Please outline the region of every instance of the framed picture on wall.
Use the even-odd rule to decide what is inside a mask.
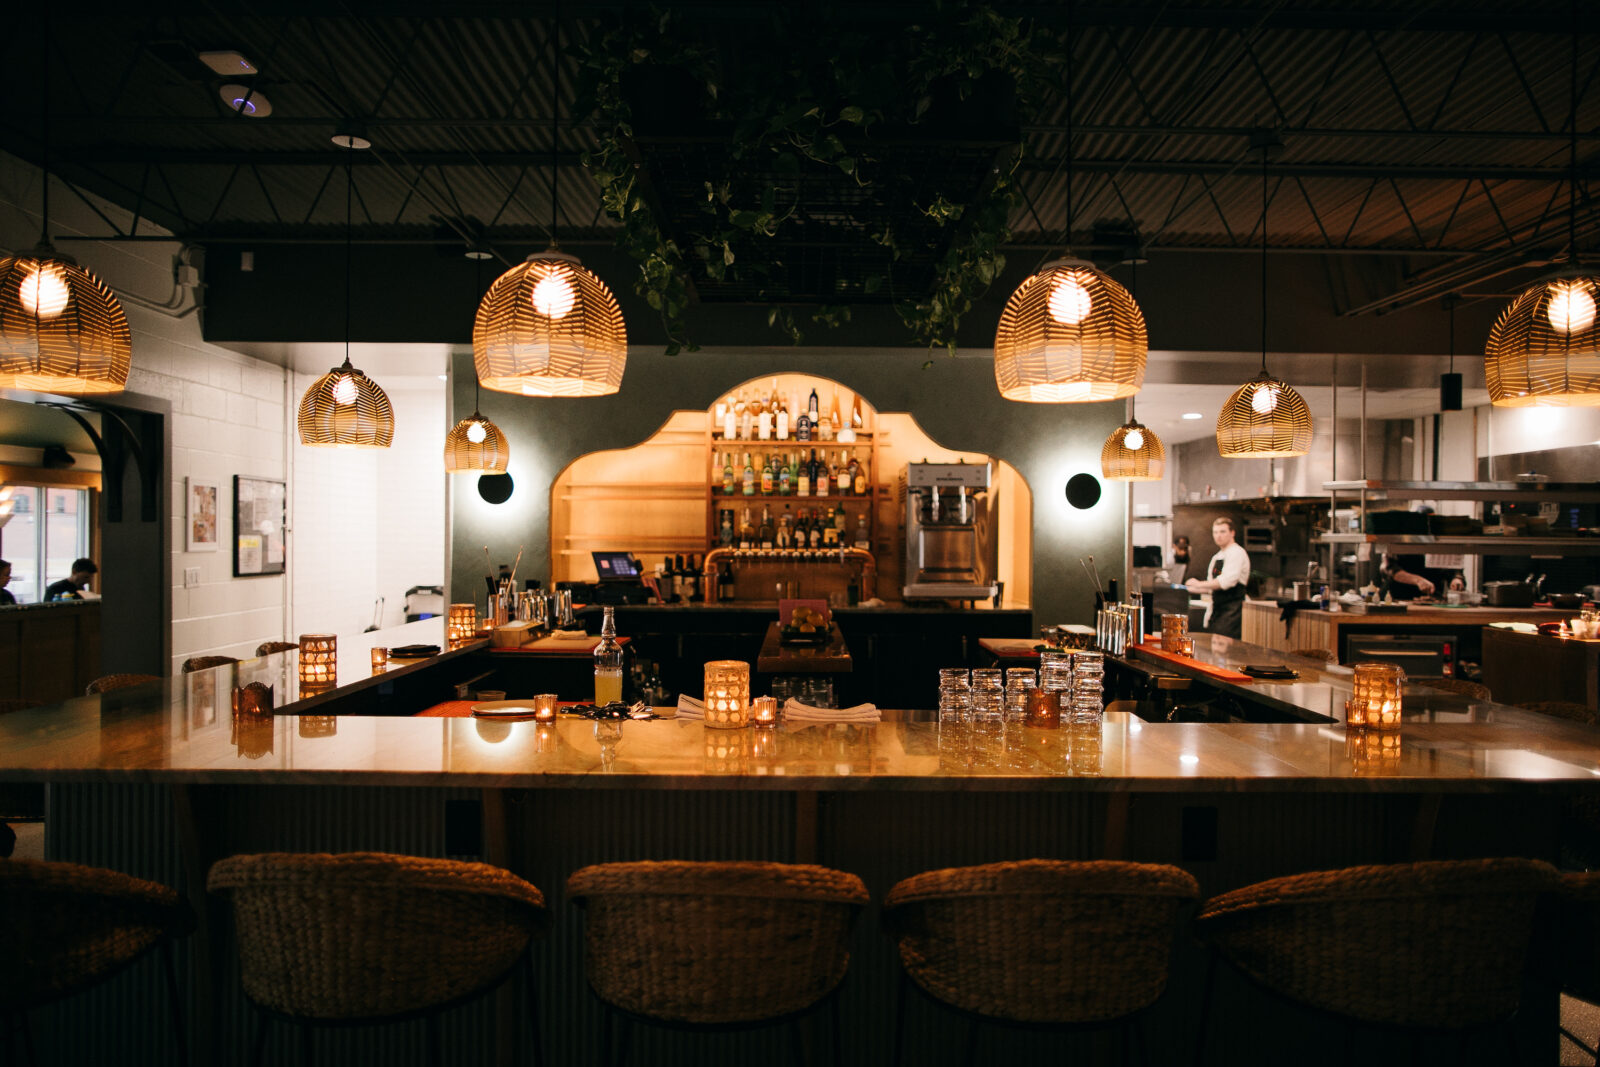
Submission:
[[[286,572],[286,553],[284,533],[286,490],[286,482],[235,475],[234,480],[234,540],[233,573],[235,577],[277,575]]]
[[[193,552],[216,551],[220,548],[220,513],[221,501],[219,484],[213,480],[191,477],[186,480],[186,551]]]

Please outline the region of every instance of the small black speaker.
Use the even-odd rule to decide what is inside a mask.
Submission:
[[[1462,411],[1463,383],[1463,376],[1459,373],[1445,373],[1440,376],[1440,411]]]

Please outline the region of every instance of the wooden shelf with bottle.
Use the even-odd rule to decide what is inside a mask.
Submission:
[[[853,545],[860,539],[874,544],[878,525],[877,503],[881,486],[874,480],[878,454],[870,439],[852,444],[795,444],[777,442],[784,447],[764,449],[742,447],[750,442],[735,441],[732,447],[712,447],[707,458],[723,463],[716,472],[708,469],[706,542],[708,549],[723,546],[720,512],[733,511],[732,528],[736,545],[745,507],[751,507],[753,524],[759,529],[762,505],[770,509],[774,528],[779,526],[787,509],[797,526],[802,512],[818,520],[826,519],[831,510],[843,510],[846,519],[841,534],[845,544]],[[832,464],[830,490],[827,494],[799,493],[799,477],[791,474],[789,494],[779,490],[781,475],[774,471],[774,492],[743,493],[742,453],[765,459],[786,453],[808,461],[813,450],[820,462]],[[849,492],[840,492],[837,487],[837,471],[841,455],[847,465],[852,458],[864,467],[865,491]],[[732,455],[735,466],[732,493],[723,492],[728,455]],[[752,460],[757,487],[765,482],[760,469],[765,465]],[[866,537],[861,537],[860,517],[866,516]]]
[[[739,450],[747,448],[757,450],[762,449],[791,450],[799,448],[840,448],[865,447],[873,441],[873,434],[869,432],[857,432],[855,441],[825,440],[814,438],[804,441],[792,437],[784,440],[773,439],[765,440],[758,439],[750,440],[740,438],[726,439],[720,433],[712,434],[710,439],[714,448]]]

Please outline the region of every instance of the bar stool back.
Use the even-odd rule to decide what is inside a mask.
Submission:
[[[61,862],[9,859],[0,861],[0,1017],[17,1022],[31,1061],[33,1057],[26,1013],[34,1009],[74,995],[112,977],[150,951],[160,949],[180,1063],[187,1061],[186,1036],[170,950],[172,940],[193,928],[193,915],[173,889],[114,871]]]
[[[257,645],[254,655],[258,658],[277,653],[297,650],[299,646],[296,642],[274,641],[267,641]]]
[[[609,1055],[613,1010],[650,1023],[688,1029],[746,1028],[783,1022],[817,1009],[841,983],[849,963],[848,936],[855,915],[870,899],[863,882],[853,875],[817,866],[746,862],[673,862],[616,863],[585,867],[568,878],[567,893],[585,908],[586,967],[590,988],[607,1008],[603,1046]]]
[[[223,655],[208,655],[188,658],[182,665],[181,673],[186,674],[237,663],[240,661],[235,657]]]
[[[241,976],[246,996],[261,1010],[302,1025],[356,1025],[422,1017],[428,1021],[433,1055],[438,1058],[437,1013],[497,987],[525,956],[532,937],[547,928],[548,916],[540,890],[509,872],[484,864],[377,853],[321,854],[271,853],[230,857],[211,867],[207,889],[230,897],[238,936]],[[263,1014],[256,1045],[257,1063],[265,1047],[267,1014]],[[534,1015],[535,1061],[539,1063],[537,1021]]]
[[[1538,860],[1510,858],[1358,867],[1277,878],[1225,893],[1204,903],[1196,919],[1196,932],[1221,956],[1262,987],[1281,996],[1344,1019],[1407,1028],[1457,1030],[1505,1022],[1517,1011],[1539,897],[1556,886],[1556,869]]]
[[[1195,878],[1177,867],[1116,861],[1030,860],[924,872],[895,885],[884,900],[884,924],[896,941],[904,976],[935,1001],[972,1016],[967,1061],[975,1059],[978,1022],[986,1021],[1057,1028],[1094,1027],[1123,1022],[1157,1001],[1166,986],[1179,919],[1200,895]],[[902,983],[893,1062],[898,1062],[905,1011]]]
[[[1493,699],[1491,690],[1483,684],[1455,678],[1434,677],[1416,679],[1417,684],[1424,687],[1465,696],[1472,700],[1489,701]]]

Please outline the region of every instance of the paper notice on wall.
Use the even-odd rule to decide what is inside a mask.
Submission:
[[[1458,571],[1464,569],[1466,556],[1459,554],[1447,554],[1427,553],[1424,558],[1424,566],[1428,569]]]
[[[238,568],[241,574],[252,574],[259,573],[263,567],[263,554],[262,537],[254,535],[240,535],[238,539],[239,564]]]

